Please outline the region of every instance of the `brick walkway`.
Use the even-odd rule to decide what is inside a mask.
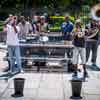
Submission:
[[[0,100],[70,100],[71,92],[71,87],[70,80],[72,75],[71,74],[63,73],[22,73],[24,74],[20,74],[8,80],[8,82],[4,80],[0,80]],[[100,100],[100,71],[95,71],[88,69],[89,73],[89,77],[90,76],[86,82],[83,82],[82,90],[82,94],[81,92],[83,99],[81,100]],[[13,78],[15,78],[16,77],[22,77],[26,79],[25,82],[24,93],[24,97],[20,98],[12,98],[11,95],[12,94],[14,93]],[[4,56],[5,54],[3,51],[2,55],[0,52],[0,73],[2,73],[3,68],[8,64],[3,62],[1,55]],[[100,65],[99,58],[100,60],[100,49],[99,47],[98,53],[97,64]]]
[[[1,81],[0,84],[1,84],[0,87],[0,100],[70,100],[70,96],[72,95],[71,92],[71,83],[70,85],[71,74],[62,74],[48,73],[50,74],[42,73],[23,73],[25,74],[20,74],[15,77],[21,77],[25,78],[24,95],[24,97],[20,98],[12,98],[11,95],[12,94],[14,93],[13,79],[11,79],[7,82],[5,81]],[[85,82],[83,82],[82,90],[82,94],[83,100],[100,100],[100,72],[90,71],[89,72],[90,78]],[[2,88],[2,92],[1,90]]]

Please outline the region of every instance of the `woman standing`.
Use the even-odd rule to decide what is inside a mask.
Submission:
[[[86,56],[85,43],[85,33],[81,26],[81,21],[79,20],[77,20],[75,26],[73,33],[73,42],[74,46],[73,57],[73,62],[75,71],[74,72],[73,76],[77,76],[78,66],[79,55],[80,55],[82,62],[81,63],[83,67],[84,72],[83,73],[83,78],[85,78],[89,75],[88,74],[86,70]]]

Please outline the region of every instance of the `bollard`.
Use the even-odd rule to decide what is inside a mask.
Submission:
[[[15,78],[14,81],[14,87],[15,93],[11,95],[13,96],[11,97],[22,97],[23,96],[24,84],[25,79],[23,78]]]
[[[71,80],[72,90],[72,96],[69,98],[74,99],[82,99],[81,94],[82,82],[82,80],[78,79],[74,80]]]

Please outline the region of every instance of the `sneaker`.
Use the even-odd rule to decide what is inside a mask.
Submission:
[[[91,65],[96,67],[98,66],[94,63]]]
[[[20,73],[24,73],[23,69],[22,71],[21,69]]]
[[[77,77],[77,72],[74,72],[72,76],[73,77]]]
[[[87,72],[84,72],[84,76],[82,77],[86,78],[87,77],[88,79],[89,76]]]
[[[94,63],[93,63],[91,67],[92,69],[96,71],[100,71],[100,67],[98,66]]]

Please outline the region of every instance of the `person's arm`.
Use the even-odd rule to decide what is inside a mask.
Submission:
[[[96,36],[99,30],[98,29],[94,29],[96,30],[93,30],[93,34],[87,37],[89,39],[90,39]]]
[[[29,34],[31,32],[32,35],[33,33],[33,29],[31,23],[29,23]]]
[[[85,28],[82,28],[82,35],[84,38],[85,34]]]
[[[20,28],[21,27],[17,26],[16,25],[17,33],[20,34]]]
[[[18,31],[16,27],[16,22],[15,19],[12,25],[12,26],[14,29],[15,33],[18,33]]]
[[[18,33],[18,31],[16,27],[16,25],[13,26],[15,33]]]
[[[37,23],[38,30],[39,34],[41,31],[41,27],[40,23]]]
[[[8,26],[4,25],[3,30],[3,32],[7,33],[7,27]]]

